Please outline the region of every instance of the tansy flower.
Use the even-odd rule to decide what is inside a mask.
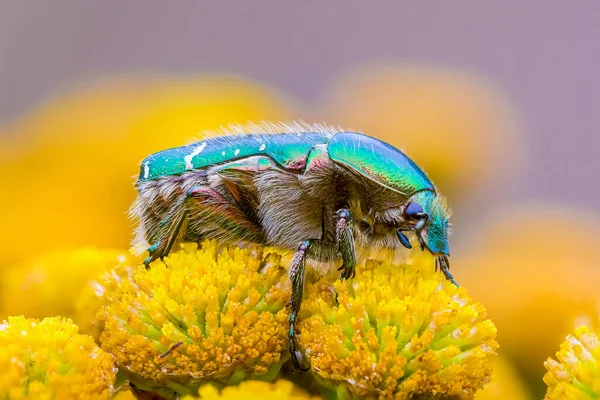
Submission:
[[[481,223],[486,227],[478,231],[476,237],[464,238],[470,249],[462,259],[453,258],[453,269],[461,284],[468,288],[471,294],[485,305],[489,316],[498,328],[498,339],[504,353],[514,362],[536,398],[541,398],[547,389],[542,380],[545,372],[543,362],[557,350],[557,346],[574,327],[582,325],[576,321],[583,315],[596,315],[598,305],[598,292],[600,248],[597,241],[600,236],[600,220],[597,214],[589,210],[545,204],[531,204],[519,207],[513,206]],[[548,235],[557,226],[573,226],[578,227],[567,234]],[[515,229],[514,221],[528,221]]]
[[[600,343],[597,335],[585,326],[576,329],[574,335],[568,335],[556,355],[557,360],[549,358],[544,364],[548,372],[544,377],[544,381],[549,387],[545,398],[549,400],[558,399],[574,400],[583,399],[595,399],[600,398]]]
[[[282,399],[297,400],[316,399],[316,397],[311,397],[301,390],[294,386],[292,382],[284,380],[279,380],[274,383],[270,383],[259,381],[245,381],[234,387],[226,387],[220,391],[213,386],[208,385],[201,388],[199,392],[200,399],[208,400],[237,400],[242,398],[248,400],[278,400]],[[182,400],[191,400],[195,397],[189,396],[185,396]]]
[[[58,315],[69,317],[75,317],[74,299],[91,278],[100,273],[128,260],[127,252],[108,249],[102,250],[94,248],[83,248],[75,250],[60,250],[35,257],[26,262],[0,270],[0,320],[11,315],[22,315],[35,318],[52,317]]]
[[[207,382],[214,382],[225,385],[236,384],[247,378],[273,379],[287,357],[288,312],[286,306],[291,294],[291,286],[285,269],[281,267],[281,256],[274,251],[217,246],[215,241],[206,241],[197,251],[194,245],[185,246],[184,250],[171,253],[165,260],[153,262],[148,270],[142,266],[134,270],[131,276],[116,283],[115,288],[105,292],[105,305],[97,314],[99,321],[105,326],[100,338],[102,348],[116,356],[118,365],[139,390],[152,391],[164,397],[195,393],[200,385]]]
[[[337,390],[339,396],[407,398],[420,395],[471,396],[491,378],[491,358],[497,348],[495,326],[487,319],[483,306],[471,299],[463,288],[456,288],[440,274],[433,271],[433,260],[428,257],[413,260],[412,265],[392,265],[386,262],[369,261],[357,274],[353,280],[335,283],[333,287],[337,296],[326,281],[307,287],[307,297],[303,303],[299,326],[299,344],[311,364],[313,373],[326,385]]]
[[[59,399],[63,400],[76,399],[109,399],[114,391],[113,387],[116,375],[113,357],[98,348],[90,336],[79,334],[77,326],[70,320],[63,317],[47,318],[43,321],[21,317],[9,317],[0,327],[0,399]]]

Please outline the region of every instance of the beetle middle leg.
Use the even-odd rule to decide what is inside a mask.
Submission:
[[[337,212],[336,237],[335,242],[320,240],[305,240],[301,242],[296,253],[293,258],[289,273],[292,284],[292,295],[289,304],[291,311],[289,321],[290,325],[289,336],[289,350],[294,368],[298,370],[306,371],[310,368],[302,368],[299,360],[303,355],[296,349],[295,334],[295,323],[300,310],[300,306],[302,301],[305,278],[305,264],[307,256],[312,257],[321,255],[329,249],[334,248],[339,252],[343,260],[342,266],[338,269],[343,271],[340,279],[349,279],[355,277],[355,269],[356,263],[352,231],[348,225],[350,218],[350,210],[342,209]]]
[[[288,305],[291,310],[289,320],[289,349],[293,365],[295,369],[303,371],[309,371],[309,367],[304,368],[300,366],[299,358],[302,359],[302,353],[296,349],[295,332],[295,323],[302,301],[305,277],[305,265],[307,253],[311,245],[311,240],[303,240],[300,244],[296,253],[293,258],[289,273],[292,284],[292,294]]]
[[[343,271],[340,278],[341,280],[354,278],[356,272],[355,270],[356,264],[353,233],[348,225],[351,217],[350,211],[346,209],[341,209],[337,211],[338,219],[336,229],[336,243],[338,247],[338,250],[342,257],[343,262],[341,267],[337,270]]]

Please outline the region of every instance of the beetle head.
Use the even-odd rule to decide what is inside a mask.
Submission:
[[[450,213],[447,208],[444,199],[436,195],[431,191],[427,190],[419,192],[412,196],[404,210],[404,218],[409,227],[398,228],[397,234],[402,244],[410,248],[410,244],[402,231],[414,230],[420,243],[422,251],[426,248],[434,255],[449,255],[449,249],[448,239],[449,233],[449,224],[448,219]]]

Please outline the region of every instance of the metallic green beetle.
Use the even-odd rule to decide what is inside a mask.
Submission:
[[[436,255],[436,268],[440,268],[446,278],[456,284],[449,271],[448,256],[449,213],[431,181],[421,169],[401,151],[379,140],[359,133],[342,131],[322,125],[288,124],[266,124],[235,128],[235,133],[206,139],[193,144],[166,150],[151,155],[142,161],[140,175],[136,184],[139,194],[131,213],[139,222],[135,246],[148,246],[149,255],[146,264],[169,253],[177,241],[197,241],[208,238],[229,242],[273,245],[297,250],[289,270],[293,291],[289,305],[291,309],[289,346],[294,367],[300,369],[301,352],[296,351],[294,327],[302,299],[306,258],[314,259],[330,266],[341,256],[341,280],[355,276],[356,254],[369,258],[381,251],[397,251],[403,246],[411,249],[411,243],[403,232],[414,231],[421,247]]]

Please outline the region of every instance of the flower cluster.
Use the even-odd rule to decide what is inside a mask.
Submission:
[[[386,397],[407,398],[417,395],[472,395],[490,379],[491,369],[490,356],[494,354],[497,344],[495,340],[496,330],[491,321],[487,319],[483,306],[470,298],[464,289],[456,287],[445,280],[441,274],[435,274],[430,263],[416,261],[414,265],[393,265],[387,262],[369,261],[353,280],[333,283],[333,288],[324,280],[308,288],[308,296],[303,305],[299,327],[299,342],[312,366],[313,371],[321,382],[341,393],[362,397]]]
[[[149,270],[140,265],[129,277],[116,281],[114,290],[105,292],[105,304],[96,315],[104,327],[100,340],[102,348],[116,356],[118,365],[132,382],[141,390],[150,390],[165,397],[195,393],[201,384],[211,382],[226,385],[236,384],[247,378],[273,379],[288,356],[286,352],[289,315],[286,306],[291,294],[291,286],[285,269],[281,267],[281,255],[274,251],[219,246],[213,241],[207,241],[197,251],[193,245],[151,264]]]
[[[549,387],[545,398],[549,400],[556,399],[592,399],[600,397],[600,342],[597,335],[585,326],[576,329],[574,335],[568,335],[556,355],[557,360],[550,358],[544,364],[548,372],[544,377],[544,381]]]
[[[288,359],[289,311],[286,306],[291,296],[291,286],[287,271],[293,252],[258,246],[245,248],[205,240],[201,245],[188,244],[146,268],[127,256],[114,259],[115,252],[90,251],[64,258],[78,260],[80,268],[91,267],[100,274],[81,293],[72,310],[83,330],[94,336],[79,335],[77,327],[68,319],[48,318],[41,322],[12,317],[0,333],[0,368],[6,372],[0,381],[0,392],[12,399],[48,392],[48,398],[67,398],[74,390],[97,398],[108,398],[114,392],[115,362],[120,371],[120,380],[132,383],[132,393],[119,392],[119,396],[172,399],[185,395],[217,399],[240,395],[303,398],[308,396],[280,378],[289,370]],[[297,343],[311,365],[311,373],[293,375],[288,377],[315,395],[328,393],[342,398],[442,396],[472,397],[490,378],[492,356],[497,348],[494,325],[487,319],[483,306],[469,297],[464,288],[457,288],[433,270],[433,259],[426,255],[419,255],[400,265],[371,260],[360,266],[356,278],[343,282],[329,275],[307,281],[297,328]],[[35,369],[29,368],[31,354],[35,354]],[[251,378],[266,381],[244,383]]]
[[[7,322],[0,324],[0,397],[4,399],[110,399],[114,391],[114,384],[117,370],[114,365],[113,357],[99,348],[90,336],[79,334],[77,326],[73,324],[71,320],[63,318],[47,318],[41,321],[22,317],[10,317]]]

